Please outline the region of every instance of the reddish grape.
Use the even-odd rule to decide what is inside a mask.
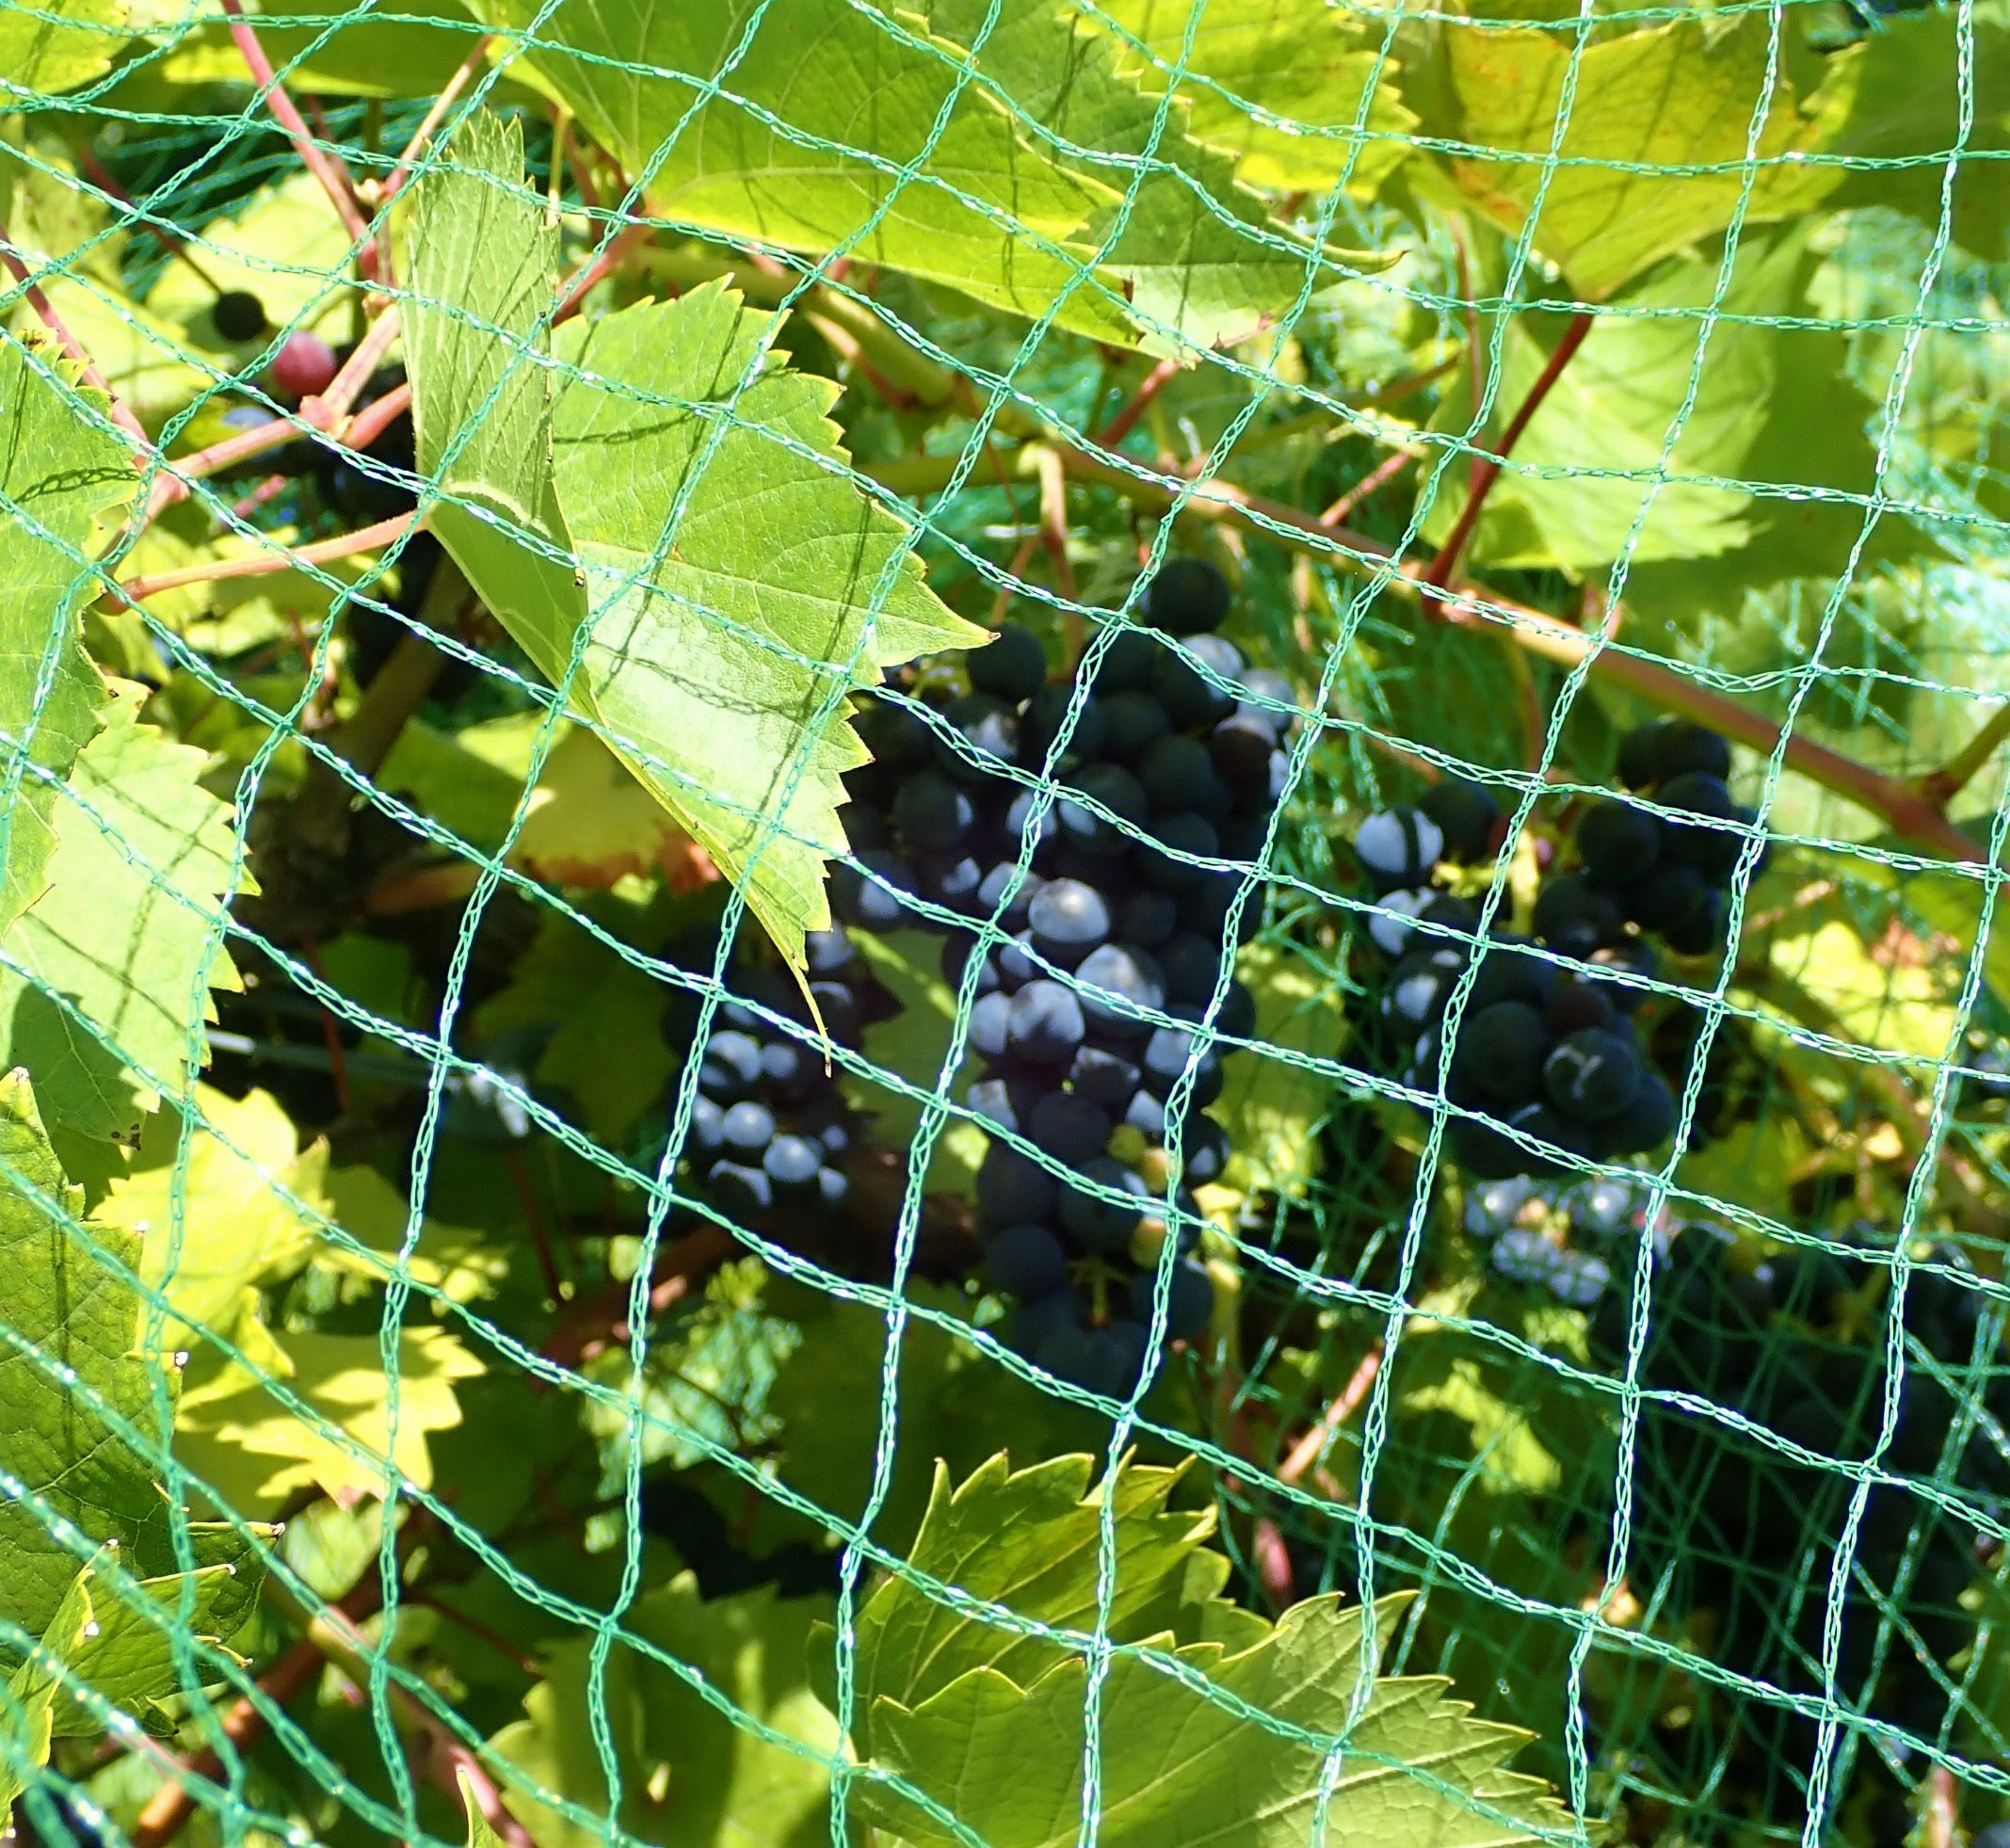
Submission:
[[[296,332],[286,339],[268,366],[267,378],[275,391],[299,398],[325,393],[335,378],[341,364],[333,349],[318,336],[306,332]]]

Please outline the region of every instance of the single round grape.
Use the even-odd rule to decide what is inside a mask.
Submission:
[[[1725,892],[1710,888],[1696,911],[1680,924],[1664,930],[1661,934],[1669,950],[1678,955],[1689,956],[1715,956],[1725,945],[1728,907]]]
[[[1198,1338],[1209,1326],[1214,1308],[1214,1289],[1204,1263],[1190,1256],[1176,1258],[1169,1281],[1166,1340],[1185,1342]],[[1142,1270],[1133,1275],[1127,1291],[1132,1316],[1149,1326],[1156,1287],[1154,1273]]]
[[[1219,857],[1219,839],[1214,827],[1200,814],[1188,812],[1169,814],[1152,825],[1153,842],[1138,846],[1131,860],[1140,878],[1149,886],[1173,892],[1192,890],[1210,876],[1212,869],[1194,861]]]
[[[708,1156],[716,1155],[723,1145],[723,1111],[718,1103],[701,1094],[694,1100],[690,1117],[689,1143],[694,1153]]]
[[[1725,738],[1692,721],[1665,716],[1650,722],[1627,734],[1621,741],[1618,762],[1620,778],[1631,789],[1648,788],[1691,771],[1728,779],[1731,765],[1730,749]]]
[[[1002,1131],[1024,1134],[1027,1131],[1033,1106],[1043,1093],[1037,1086],[1023,1080],[1005,1077],[988,1077],[972,1084],[967,1100],[971,1112]]]
[[[1017,860],[1019,850],[1031,828],[1034,843],[1033,862],[1036,866],[1046,864],[1060,841],[1059,822],[1052,801],[1039,811],[1037,824],[1034,817],[1040,792],[1023,788],[1014,795],[1006,807],[1003,822],[1004,846]]]
[[[1225,576],[1209,561],[1192,556],[1166,559],[1146,587],[1142,607],[1143,619],[1166,634],[1187,638],[1218,628],[1229,613],[1232,594]]]
[[[1150,690],[1162,701],[1174,727],[1182,731],[1213,726],[1235,709],[1235,697],[1214,681],[1198,662],[1232,683],[1243,667],[1239,653],[1219,636],[1203,635],[1191,637],[1185,645],[1191,660],[1167,648],[1153,666]]]
[[[1618,903],[1601,887],[1584,875],[1569,875],[1546,880],[1538,893],[1533,912],[1533,928],[1536,938],[1564,956],[1584,959],[1621,936],[1624,923]]]
[[[1140,1088],[1131,1098],[1125,1107],[1122,1118],[1124,1124],[1144,1135],[1149,1141],[1156,1143],[1164,1139],[1166,1126],[1165,1102],[1149,1090]]]
[[[1113,1319],[1099,1334],[1094,1363],[1100,1378],[1109,1383],[1095,1388],[1110,1398],[1127,1398],[1137,1389],[1148,1356],[1148,1332],[1140,1324],[1127,1318]]]
[[[1504,1000],[1524,1000],[1539,1008],[1546,1005],[1557,981],[1556,965],[1535,954],[1527,940],[1512,933],[1499,933],[1474,950],[1480,958],[1467,1004],[1469,1008],[1481,1008]]]
[[[775,1135],[776,1124],[773,1113],[766,1105],[752,1100],[744,1100],[726,1110],[722,1123],[722,1136],[726,1148],[741,1155],[757,1158]]]
[[[713,1165],[707,1175],[707,1183],[718,1205],[730,1216],[737,1214],[755,1215],[767,1212],[773,1205],[773,1185],[764,1167],[742,1162],[722,1161]]]
[[[1533,1152],[1525,1148],[1520,1171],[1541,1173],[1587,1164],[1598,1157],[1598,1145],[1593,1128],[1545,1100],[1527,1104],[1510,1113],[1506,1119],[1507,1126],[1538,1146]]]
[[[1542,1087],[1546,1062],[1552,1040],[1538,1011],[1526,1002],[1506,1001],[1474,1011],[1469,1010],[1459,1023],[1452,1069],[1462,1085],[1498,1103],[1518,1104],[1537,1096]]]
[[[1259,784],[1267,781],[1270,759],[1277,747],[1276,731],[1265,715],[1242,705],[1214,726],[1209,734],[1207,748],[1216,773],[1237,784]]]
[[[1417,1029],[1433,1023],[1441,1014],[1466,960],[1461,952],[1449,946],[1411,952],[1393,967],[1381,1003],[1384,1017]]]
[[[989,1062],[995,1062],[1005,1056],[1012,998],[1000,988],[978,999],[972,1006],[969,1017],[968,1044],[979,1056]]]
[[[1563,1114],[1582,1123],[1600,1123],[1621,1115],[1631,1103],[1641,1074],[1638,1048],[1632,1036],[1590,1028],[1565,1036],[1549,1054],[1542,1068],[1543,1085],[1551,1102]]]
[[[1146,690],[1149,686],[1154,667],[1164,651],[1160,640],[1149,630],[1124,626],[1118,628],[1097,666],[1094,686],[1099,697]]]
[[[857,730],[873,755],[874,762],[893,770],[918,767],[933,759],[936,744],[933,730],[915,706],[883,688],[871,695],[856,719]]]
[[[1162,703],[1146,690],[1116,694],[1101,703],[1105,715],[1104,753],[1112,759],[1133,764],[1170,731],[1171,722]]]
[[[939,733],[934,740],[936,768],[951,779],[967,783],[980,782],[996,776],[1016,760],[1019,722],[1015,708],[986,693],[974,693],[950,702],[943,712],[943,721],[960,742],[962,748]]]
[[[1415,936],[1412,921],[1425,910],[1439,895],[1427,887],[1384,892],[1377,900],[1377,908],[1367,913],[1367,927],[1370,940],[1376,949],[1392,959],[1403,956]]]
[[[1140,1078],[1137,1064],[1118,1052],[1090,1043],[1078,1050],[1067,1074],[1075,1092],[1111,1109],[1120,1108],[1136,1088]]]
[[[917,880],[922,895],[947,908],[971,917],[983,915],[979,897],[983,876],[979,862],[973,856],[952,854],[926,857],[916,862]]]
[[[1708,897],[1708,884],[1695,868],[1672,860],[1664,860],[1644,877],[1624,892],[1630,916],[1643,928],[1662,932],[1680,928],[1701,910]]]
[[[1278,671],[1258,667],[1246,669],[1240,677],[1240,684],[1247,698],[1239,709],[1261,716],[1268,722],[1275,737],[1281,737],[1296,724],[1298,717],[1298,696],[1290,679]]]
[[[1027,907],[1027,923],[1035,948],[1058,967],[1072,968],[1110,937],[1112,921],[1109,907],[1098,889],[1080,880],[1063,877],[1046,883]]]
[[[800,1135],[784,1133],[776,1136],[767,1146],[762,1157],[762,1165],[779,1197],[785,1192],[806,1192],[817,1185],[817,1176],[822,1165],[823,1152],[816,1144]]]
[[[1437,824],[1414,808],[1397,808],[1369,815],[1359,827],[1354,841],[1355,855],[1365,872],[1383,889],[1413,888],[1424,882],[1444,852],[1444,838]]]
[[[259,297],[249,290],[233,289],[219,294],[213,304],[211,318],[216,330],[224,341],[233,344],[249,343],[264,337],[269,326],[267,313]]]
[[[1150,807],[1137,779],[1119,765],[1097,763],[1082,770],[1073,779],[1075,794],[1063,793],[1056,806],[1064,843],[1099,858],[1119,854],[1139,835]]]
[[[265,374],[272,388],[280,394],[301,398],[316,395],[328,390],[340,369],[340,362],[331,345],[314,334],[299,330],[288,336],[272,358]]]
[[[1485,1181],[1467,1190],[1461,1220],[1468,1236],[1483,1243],[1496,1238],[1518,1222],[1520,1215],[1538,1196],[1536,1183],[1524,1176]]]
[[[802,1102],[822,1083],[821,1062],[803,1043],[791,1039],[777,1038],[765,1042],[762,1048],[763,1081],[771,1095],[786,1102]]]
[[[1081,1003],[1088,1030],[1103,1039],[1121,1042],[1144,1036],[1150,1027],[1138,1015],[1164,1009],[1167,999],[1166,978],[1158,961],[1147,953],[1116,943],[1105,943],[1085,958],[1076,973],[1082,986]]]
[[[832,871],[832,908],[847,922],[874,931],[892,930],[916,920],[903,897],[915,895],[916,884],[912,869],[898,855],[883,849],[871,849],[856,855],[857,867],[843,863]]]
[[[1028,701],[1020,718],[1020,763],[1030,769],[1042,769],[1075,696],[1072,686],[1058,684],[1044,687]],[[1090,761],[1101,754],[1106,738],[1106,722],[1099,699],[1091,696],[1085,700],[1069,735],[1064,760]]]
[[[1619,886],[1648,875],[1661,855],[1663,830],[1657,816],[1616,800],[1604,799],[1591,805],[1579,821],[1574,833],[1578,850],[1588,872],[1600,883]]]
[[[1081,1166],[1081,1181],[1097,1184],[1118,1197],[1114,1199],[1101,1197],[1073,1183],[1059,1193],[1058,1224],[1085,1251],[1099,1254],[1117,1250],[1129,1241],[1149,1194],[1143,1180],[1124,1164],[1109,1156],[1099,1156]]]
[[[1016,860],[1004,860],[992,865],[984,875],[976,892],[977,914],[992,918],[1003,930],[1012,934],[1026,926],[1032,901],[1047,885],[1043,876],[1029,870],[1020,874]]]
[[[973,689],[1016,705],[1031,699],[1046,684],[1047,665],[1043,648],[1035,633],[1021,624],[1006,621],[1000,624],[989,645],[970,651],[967,657],[967,673]]]
[[[1208,747],[1197,739],[1176,732],[1160,739],[1141,756],[1136,778],[1154,816],[1192,811],[1217,821],[1226,817],[1231,805],[1230,792],[1215,767]]]
[[[1115,924],[1116,935],[1119,940],[1149,951],[1157,951],[1175,935],[1180,923],[1178,902],[1166,892],[1147,890],[1135,892],[1119,908]]]
[[[1174,1085],[1190,1066],[1193,1071],[1188,1108],[1203,1109],[1219,1096],[1224,1083],[1219,1054],[1211,1045],[1203,1049],[1191,1031],[1176,1027],[1157,1028],[1147,1041],[1140,1062],[1143,1084],[1163,1098],[1169,1095]]]
[[[1049,1091],[1038,1100],[1031,1113],[1028,1138],[1057,1161],[1077,1168],[1104,1152],[1114,1123],[1111,1114],[1102,1106],[1083,1096],[1069,1092]]]
[[[1086,1311],[1085,1304],[1077,1291],[1065,1286],[1035,1297],[1021,1295],[1006,1324],[1006,1341],[1013,1350],[1028,1359],[1034,1358],[1048,1335],[1059,1327],[1082,1327]]]
[[[1024,1300],[1044,1297],[1063,1287],[1067,1278],[1068,1254],[1059,1238],[1045,1225],[1022,1223],[1007,1226],[993,1233],[985,1245],[984,1260],[985,1275],[992,1287]]]
[[[762,1045],[747,1034],[734,1031],[715,1032],[707,1042],[700,1065],[698,1085],[702,1093],[723,1106],[746,1097],[759,1085],[762,1076]]]
[[[1181,1149],[1184,1181],[1193,1185],[1204,1185],[1220,1178],[1228,1161],[1230,1147],[1227,1132],[1214,1119],[1197,1111],[1188,1110],[1181,1139]]]
[[[1086,1027],[1082,1006],[1076,996],[1057,981],[1039,977],[1020,988],[1010,999],[1006,1046],[1013,1056],[1031,1064],[1058,1065],[1069,1062],[1085,1036]]]
[[[1622,1016],[1608,989],[1612,985],[1588,981],[1571,975],[1559,979],[1542,1010],[1544,1022],[1553,1034],[1562,1035],[1587,1028],[1619,1031]]]
[[[1099,1332],[1075,1322],[1053,1326],[1046,1333],[1032,1358],[1036,1367],[1057,1382],[1085,1389],[1101,1372],[1095,1343]]]
[[[892,818],[904,843],[912,849],[926,853],[940,853],[961,846],[970,837],[975,823],[975,810],[970,794],[954,781],[933,770],[923,770],[904,779],[892,804]]]
[[[1248,1039],[1254,1033],[1257,1022],[1257,1006],[1253,992],[1239,980],[1231,978],[1215,1017],[1215,1026],[1218,1033],[1239,1039]]]
[[[1633,1182],[1602,1176],[1571,1187],[1560,1197],[1573,1237],[1587,1245],[1610,1244],[1637,1232],[1647,1201],[1645,1194]]]
[[[844,930],[832,928],[806,933],[805,955],[809,973],[814,978],[829,978],[851,967],[857,957],[857,952]]]
[[[1464,778],[1448,777],[1427,790],[1415,805],[1441,832],[1444,855],[1457,861],[1476,861],[1487,856],[1501,814],[1497,799],[1484,785]]]
[[[1020,1223],[1041,1223],[1053,1217],[1059,1192],[1054,1177],[1034,1160],[1006,1144],[994,1142],[987,1150],[974,1181],[974,1196],[980,1223],[992,1227]]]
[[[1040,966],[1032,959],[1030,930],[1018,933],[995,951],[1000,988],[1009,995],[1041,973]]]
[[[1219,945],[1189,931],[1173,938],[1159,955],[1165,973],[1165,993],[1166,1000],[1177,1003],[1203,1003],[1212,997],[1223,958]]]

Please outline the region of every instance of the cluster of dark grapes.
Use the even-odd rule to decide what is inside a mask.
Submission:
[[[1486,1249],[1490,1271],[1505,1281],[1543,1290],[1568,1307],[1590,1310],[1603,1299],[1616,1270],[1624,1282],[1633,1248],[1647,1230],[1650,1198],[1646,1185],[1629,1177],[1596,1177],[1564,1184],[1519,1175],[1471,1185],[1464,1200],[1463,1222],[1467,1234]]]
[[[1487,860],[1498,848],[1499,807],[1484,786],[1458,779],[1439,782],[1415,805],[1371,814],[1356,833],[1355,857],[1375,889],[1377,909],[1366,933],[1379,958],[1379,1055],[1413,1089],[1435,1091],[1440,1077],[1456,1113],[1447,1128],[1452,1155],[1469,1177],[1493,1180],[1648,1155],[1664,1145],[1678,1125],[1675,1096],[1636,1033],[1633,1020],[1657,965],[1654,937],[1672,953],[1696,956],[1722,946],[1729,880],[1753,819],[1729,795],[1729,748],[1721,737],[1687,721],[1661,719],[1629,732],[1620,748],[1620,777],[1667,813],[1614,796],[1588,805],[1573,831],[1577,864],[1546,872],[1534,904],[1530,936],[1502,931],[1476,944],[1480,908],[1442,888],[1442,869]],[[1479,957],[1455,1036],[1443,1030],[1449,1001],[1475,956]]]
[[[981,1066],[967,1102],[988,1124],[1034,1145],[1069,1177],[997,1140],[978,1174],[976,1205],[989,1282],[1016,1300],[1009,1338],[1045,1371],[1095,1391],[1127,1392],[1138,1380],[1163,1231],[1150,1233],[1150,1181],[1173,1154],[1186,1184],[1215,1180],[1229,1153],[1222,1127],[1204,1114],[1224,1085],[1217,1034],[1245,1038],[1255,1025],[1253,1000],[1224,970],[1259,918],[1252,901],[1231,926],[1243,864],[1260,858],[1284,782],[1292,692],[1281,677],[1251,669],[1216,630],[1230,607],[1227,581],[1202,560],[1172,561],[1147,587],[1143,628],[1120,632],[1092,666],[1053,681],[1039,639],[1013,623],[967,658],[967,690],[918,679],[918,704],[881,700],[860,716],[875,763],[852,779],[847,828],[860,869],[837,884],[837,904],[853,924],[876,930],[925,921],[946,931],[942,967],[953,988],[974,984],[968,1041]],[[1214,1295],[1186,1210],[1170,1285],[1168,1337],[1194,1340],[1208,1327]]]
[[[1686,1615],[1708,1623],[1714,1663],[1794,1696],[1821,1695],[1829,1579],[1862,1470],[1876,1451],[1886,1414],[1889,1252],[1862,1227],[1851,1241],[1862,1258],[1811,1250],[1748,1263],[1734,1240],[1709,1227],[1683,1229],[1656,1265],[1638,1382],[1643,1390],[1633,1473],[1630,1583],[1663,1620]],[[1997,1518],[2010,1473],[1998,1436],[2010,1412],[2010,1379],[1996,1374],[1974,1418],[1964,1380],[1976,1358],[1986,1297],[1955,1251],[1936,1247],[1910,1275],[1904,1298],[1905,1355],[1893,1427],[1861,1512],[1832,1683],[1851,1709],[1930,1739],[1939,1735],[1962,1677],[1945,1666],[1973,1638],[1974,1621],[1958,1601],[1979,1571],[1976,1525],[1910,1488],[1909,1480],[1935,1480],[1980,1518]],[[1816,1741],[1815,1720],[1790,1706],[1732,1695],[1737,1784],[1754,1808],[1793,1819]],[[1616,1373],[1626,1355],[1630,1303],[1616,1290],[1591,1321],[1592,1353]],[[1734,1411],[1752,1430],[1695,1410],[1697,1401]]]
[[[725,1000],[702,1049],[687,1143],[693,1187],[744,1228],[786,1235],[812,1215],[835,1213],[844,1208],[851,1183],[847,1163],[861,1132],[808,1028],[808,1007],[778,972],[754,964],[735,969],[734,985],[745,997]],[[825,1033],[836,1043],[856,1047],[864,1023],[892,1012],[894,998],[873,978],[843,930],[811,933],[807,942],[810,986]],[[777,1024],[770,1014],[797,1022],[795,1034]]]

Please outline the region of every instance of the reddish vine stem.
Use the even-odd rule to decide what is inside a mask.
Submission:
[[[84,382],[105,394],[112,419],[151,454],[153,445],[137,416],[122,403],[82,345],[74,338],[39,283],[35,281],[21,254],[0,222],[0,261],[17,278],[32,309],[69,358],[80,366]]]
[[[1085,643],[1084,622],[1077,604],[1078,587],[1067,551],[1066,478],[1057,451],[1042,446],[1034,457],[1039,490],[1039,536],[1052,566],[1056,588],[1069,606],[1063,612],[1064,645],[1069,661],[1078,660]]]
[[[1415,458],[1415,452],[1405,447],[1388,457],[1361,480],[1332,502],[1318,517],[1323,526],[1337,527],[1359,506],[1393,479]]]
[[[217,296],[225,293],[224,287],[193,254],[188,242],[172,226],[149,216],[140,217],[140,209],[88,145],[76,149],[77,161],[89,181],[130,214],[140,217],[141,226],[171,254],[185,264],[198,279]]]
[[[1921,796],[1943,812],[1953,798],[1975,778],[2010,737],[2010,703],[2006,703],[1979,727],[1970,740],[1943,767],[1922,778],[1919,786]]]
[[[175,570],[130,579],[119,586],[116,594],[126,603],[136,605],[148,596],[193,583],[252,576],[283,570],[304,563],[318,563],[388,546],[418,522],[418,514],[396,515],[365,528],[305,545],[274,550],[241,557],[211,561]]]
[[[328,196],[353,244],[359,248],[364,266],[369,268],[374,255],[374,242],[357,202],[353,178],[338,155],[330,155],[317,142],[312,129],[285,89],[253,27],[244,14],[240,0],[220,0],[232,36],[252,77],[265,95],[267,109],[289,137],[297,154]]]
[[[1475,456],[1470,474],[1465,503],[1443,546],[1423,575],[1422,582],[1440,589],[1447,587],[1502,469],[1536,413],[1591,329],[1594,317],[1588,310],[1572,313],[1552,355],[1503,432],[1495,454]]]
[[[492,35],[477,35],[469,53],[436,97],[378,190],[381,201],[387,204],[409,180],[414,164],[428,144],[453,104],[485,59]]]
[[[1151,403],[1181,369],[1176,359],[1168,357],[1160,361],[1144,378],[1127,400],[1112,416],[1093,439],[1101,447],[1114,448],[1127,436]]]

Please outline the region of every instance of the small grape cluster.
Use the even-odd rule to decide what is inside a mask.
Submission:
[[[1520,1175],[1476,1183],[1468,1190],[1463,1206],[1463,1224],[1468,1236],[1486,1248],[1490,1271],[1504,1281],[1541,1289],[1567,1306],[1589,1310],[1599,1304],[1648,1226],[1649,1193],[1639,1181],[1624,1177],[1597,1177],[1564,1184]]]
[[[979,955],[968,1040],[982,1068],[967,1097],[974,1114],[1073,1171],[1068,1183],[1006,1142],[994,1142],[977,1180],[977,1211],[989,1282],[1016,1300],[1011,1341],[1048,1372],[1096,1391],[1128,1391],[1140,1374],[1159,1240],[1134,1246],[1154,1190],[1142,1175],[1175,1152],[1186,1183],[1215,1180],[1229,1156],[1223,1128],[1204,1114],[1225,1082],[1215,1034],[1246,1038],[1256,1023],[1253,998],[1223,971],[1258,917],[1249,904],[1231,929],[1244,863],[1260,858],[1284,785],[1292,690],[1281,677],[1250,668],[1216,630],[1230,609],[1227,581],[1203,560],[1169,562],[1146,587],[1143,628],[1120,632],[1089,667],[1053,681],[1039,638],[1012,623],[967,659],[968,692],[918,683],[932,721],[904,702],[879,701],[860,720],[876,762],[852,780],[846,828],[862,872],[835,883],[841,913],[865,929],[923,922],[916,897],[949,913],[943,972],[959,988]],[[1172,1273],[1168,1336],[1194,1340],[1208,1326],[1214,1293],[1188,1228]],[[989,944],[975,926],[995,920]]]
[[[1716,1663],[1792,1695],[1821,1695],[1829,1578],[1862,1470],[1939,1482],[1980,1514],[1994,1515],[2010,1485],[2010,1464],[1985,1426],[2010,1418],[2010,1377],[1995,1376],[1965,1444],[1955,1435],[1983,1317],[1984,1296],[1955,1251],[1936,1247],[1910,1275],[1904,1299],[1905,1348],[1894,1428],[1880,1450],[1887,1398],[1888,1261],[1873,1230],[1857,1229],[1864,1262],[1816,1250],[1745,1264],[1734,1240],[1708,1226],[1682,1229],[1656,1269],[1637,1380],[1643,1390],[1633,1474],[1630,1580],[1644,1601],[1710,1618]],[[1833,1683],[1849,1704],[1930,1738],[1939,1734],[1958,1675],[1944,1669],[1974,1631],[1958,1600],[1977,1572],[1973,1527],[1900,1482],[1874,1480],[1860,1518]],[[1801,1794],[1774,1774],[1810,1762],[1816,1722],[1788,1706],[1739,1700],[1741,1729],[1761,1806],[1793,1805]],[[1628,1352],[1629,1301],[1616,1290],[1591,1323],[1592,1353],[1616,1372]],[[1691,1409],[1698,1401],[1734,1410],[1754,1431]],[[1888,1613],[1896,1619],[1880,1666],[1875,1652]],[[1761,1432],[1826,1464],[1802,1462]]]
[[[1620,778],[1667,813],[1613,796],[1590,803],[1574,828],[1576,865],[1546,872],[1534,903],[1529,935],[1499,931],[1476,947],[1480,908],[1440,887],[1441,870],[1486,860],[1498,849],[1499,806],[1482,785],[1454,778],[1438,783],[1415,805],[1370,814],[1358,828],[1354,852],[1377,894],[1368,940],[1383,960],[1378,1012],[1383,1060],[1410,1088],[1434,1092],[1441,1074],[1455,1114],[1447,1129],[1453,1156],[1470,1177],[1491,1180],[1644,1156],[1660,1148],[1677,1128],[1676,1098],[1636,1033],[1633,1020],[1659,962],[1651,937],[1680,956],[1721,948],[1729,881],[1754,817],[1729,796],[1729,747],[1722,737],[1688,721],[1663,718],[1628,732],[1619,750]],[[1447,1046],[1443,1018],[1476,948],[1482,951],[1454,1041]]]
[[[688,1136],[688,1155],[697,1190],[736,1222],[759,1232],[788,1233],[808,1215],[843,1209],[851,1184],[846,1164],[861,1131],[806,1027],[807,1006],[778,972],[754,965],[736,969],[734,981],[747,998],[723,1002],[716,1025],[703,1043]],[[837,1043],[855,1045],[864,1021],[893,1011],[893,997],[870,975],[856,949],[841,930],[812,933],[807,941],[810,986],[826,1034]],[[796,1035],[776,1025],[770,1014],[804,1023]]]

